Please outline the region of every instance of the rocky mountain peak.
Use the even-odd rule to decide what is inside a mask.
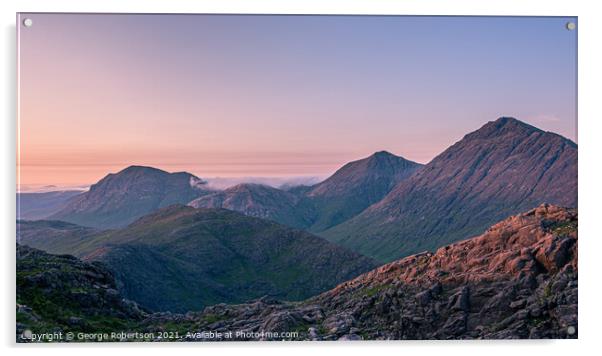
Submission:
[[[402,157],[383,150],[374,153],[370,156],[362,160],[356,161],[356,167],[366,169],[389,169],[393,166],[398,166],[411,168],[418,164]]]
[[[402,157],[394,155],[386,151],[379,151],[366,158],[348,163],[338,170],[330,177],[324,181],[315,185],[309,193],[309,196],[332,195],[344,194],[361,186],[369,186],[375,180],[382,180],[386,184],[388,188],[410,175],[420,168],[423,165],[407,160]]]
[[[148,166],[135,165],[131,165],[127,167],[116,173],[117,175],[122,174],[143,173],[160,173],[167,174],[169,173],[165,171],[160,169]]]
[[[187,172],[170,173],[157,168],[133,165],[113,174],[109,174],[92,186],[89,191],[78,196],[72,200],[61,210],[51,216],[52,219],[61,220],[91,227],[104,228],[122,227],[134,221],[138,218],[160,208],[175,204],[185,204],[201,196],[211,192],[203,180]]]
[[[311,228],[312,231],[319,232],[336,225],[358,214],[374,203],[380,200],[393,189],[395,185],[409,177],[422,168],[421,164],[407,160],[405,158],[394,155],[386,151],[379,151],[366,158],[348,163],[338,170],[334,174],[324,181],[315,185],[308,191],[307,196],[318,208],[318,217]]]
[[[443,245],[479,234],[492,224],[507,216],[531,209],[545,203],[576,208],[577,196],[577,147],[573,142],[557,134],[546,132],[515,119],[504,117],[487,123],[447,149],[413,175],[398,184],[381,200],[351,219],[325,232],[323,236],[352,249],[357,248],[366,255],[387,261]]]
[[[111,173],[97,183],[92,185],[91,189],[96,188],[104,183],[113,182],[120,182],[121,184],[136,183],[136,181],[145,179],[148,180],[166,180],[170,179],[174,180],[176,179],[184,181],[189,181],[190,186],[197,186],[205,181],[188,172],[175,172],[171,173],[157,168],[147,166],[131,165],[116,173]]]
[[[370,157],[369,155],[368,159],[377,160],[379,160],[395,158],[402,158],[403,160],[403,157],[397,156],[387,151],[384,150],[373,153]]]
[[[501,117],[496,120],[487,123],[477,130],[465,136],[465,139],[490,139],[492,138],[510,135],[515,136],[526,136],[537,132],[542,133],[545,132],[520,120],[510,117]]]

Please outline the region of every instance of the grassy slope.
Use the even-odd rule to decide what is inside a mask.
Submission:
[[[190,207],[173,206],[143,218],[122,230],[108,231],[74,244],[70,241],[55,252],[73,254],[86,260],[99,260],[105,262],[115,273],[125,296],[152,310],[164,310],[181,311],[197,309],[220,302],[235,303],[242,302],[268,294],[282,299],[299,300],[316,294],[372,268],[376,265],[372,260],[339,247],[311,234],[262,219],[247,217],[239,213],[221,209],[194,209]]]

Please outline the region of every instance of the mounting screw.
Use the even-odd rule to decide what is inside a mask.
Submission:
[[[27,18],[23,20],[23,25],[26,27],[31,27],[33,24],[33,20],[31,18]]]
[[[567,334],[570,335],[574,335],[576,332],[576,330],[574,326],[569,326],[567,329]]]
[[[576,28],[576,24],[573,22],[567,22],[566,25],[566,29],[570,31],[574,30]]]

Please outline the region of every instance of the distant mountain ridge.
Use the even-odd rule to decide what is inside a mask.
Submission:
[[[504,117],[487,124],[466,136],[439,155],[410,178],[401,182],[383,199],[353,218],[320,234],[332,241],[383,261],[390,260],[436,247],[478,234],[494,222],[506,216],[535,207],[542,203],[547,203],[576,208],[577,200],[577,144],[559,135],[543,131],[513,118]]]
[[[380,151],[366,158],[348,163],[338,170],[330,177],[324,181],[309,187],[295,187],[285,191],[259,184],[243,184],[193,200],[189,205],[195,207],[224,208],[241,212],[247,215],[269,219],[290,226],[304,229],[316,233],[338,224],[356,215],[372,204],[383,198],[396,184],[410,176],[423,166],[385,151]]]
[[[125,226],[142,216],[163,207],[175,204],[185,204],[198,197],[211,192],[206,186],[203,180],[189,173],[184,172],[170,173],[152,167],[136,166],[130,166],[115,174],[109,174],[98,182],[90,187],[90,190],[74,198],[62,209],[48,218],[52,220],[60,220],[86,226],[100,228],[116,228]]]
[[[60,191],[38,192],[18,192],[16,197],[17,209],[17,218],[20,219],[34,220],[45,219],[63,208],[75,197],[85,192],[81,190],[62,190]]]
[[[88,261],[101,261],[113,271],[121,292],[144,307],[156,311],[188,311],[219,303],[239,303],[268,294],[287,300],[300,300],[321,292],[376,266],[375,261],[303,231],[289,228],[271,221],[250,217],[227,209],[198,209],[181,205],[174,205],[156,211],[137,220],[125,228],[88,235],[80,239],[73,238],[74,225],[55,222],[20,222],[20,231],[28,231],[21,236],[21,244],[37,248],[46,248],[53,253],[74,255]],[[55,241],[50,245],[40,237],[45,235]],[[47,234],[50,225],[53,236]]]
[[[248,216],[269,219],[283,224],[289,226],[302,228],[309,225],[311,216],[300,209],[300,197],[289,192],[261,184],[244,183],[224,190],[203,196],[192,201],[188,205],[197,208],[222,208],[235,211],[240,212]]]
[[[258,184],[240,184],[222,191],[209,190],[202,180],[188,173],[169,173],[149,167],[132,166],[116,174],[110,174],[84,193],[70,200],[66,207],[48,218],[98,228],[120,228],[145,215],[171,204],[188,204],[193,207],[230,209],[249,216],[272,220],[285,225],[318,234],[333,242],[385,262],[410,254],[433,248],[481,233],[490,224],[506,216],[532,208],[544,202],[573,208],[577,203],[577,144],[559,135],[544,131],[513,118],[503,117],[487,123],[451,146],[426,165],[422,165],[384,151],[377,152],[369,157],[348,163],[324,181],[311,186],[294,187],[284,190]]]
[[[381,200],[395,185],[409,177],[417,171],[421,169],[423,165],[392,154],[386,151],[379,151],[366,158],[348,163],[338,170],[330,177],[324,181],[315,185],[306,193],[306,197],[312,202],[316,210],[316,218],[311,227],[311,231],[319,232],[343,222],[359,213],[371,205]]]
[[[60,205],[55,204],[45,215],[36,218],[64,221],[90,227],[107,229],[123,227],[144,215],[171,204],[188,204],[193,207],[222,208],[237,211],[250,216],[268,219],[293,227],[307,230],[316,233],[338,224],[356,215],[385,196],[394,186],[420,169],[422,165],[381,150],[366,158],[348,163],[324,181],[311,186],[280,189],[261,184],[244,183],[222,190],[212,190],[203,180],[187,172],[169,173],[152,167],[130,166],[117,173],[108,175],[90,187],[89,191],[78,194]],[[44,198],[36,195],[33,199]]]
[[[102,230],[95,229],[61,221],[38,220],[34,221],[21,220],[17,220],[16,226],[17,238],[17,243],[30,246],[43,250],[50,253],[65,253],[64,246],[73,246],[90,239],[100,233]]]

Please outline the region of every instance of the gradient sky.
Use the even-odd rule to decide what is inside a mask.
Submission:
[[[21,14],[19,22],[20,83],[20,179],[23,186],[46,185],[70,186],[90,184],[131,164],[150,165],[170,171],[186,170],[202,177],[276,177],[328,175],[345,163],[384,149],[423,164],[471,131],[500,116],[510,116],[576,140],[576,32],[565,29],[568,18],[304,16],[139,15]],[[34,20],[31,29],[20,24],[25,17]]]

